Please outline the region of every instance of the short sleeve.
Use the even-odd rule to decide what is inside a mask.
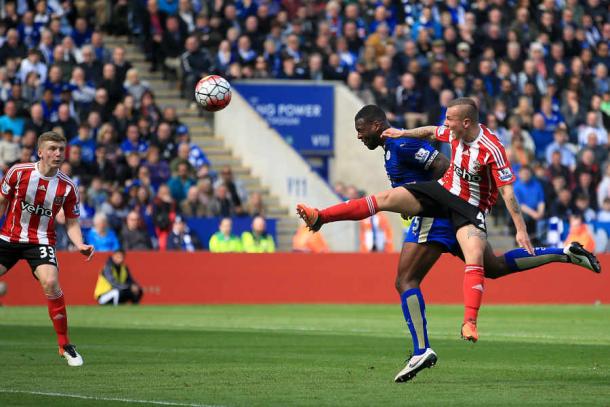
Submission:
[[[0,191],[3,197],[8,199],[14,194],[13,192],[15,188],[16,184],[17,176],[17,170],[9,170],[2,180]]]
[[[505,151],[504,147],[498,143],[493,145],[493,149],[489,155],[488,161],[488,165],[490,165],[492,174],[495,180],[496,186],[499,187],[514,183],[516,179]]]
[[[67,188],[71,188],[67,195],[63,207],[66,218],[72,218],[72,219],[80,217],[80,204],[78,194],[71,185]]]
[[[449,142],[450,140],[450,136],[451,132],[449,128],[445,126],[438,126],[435,131],[435,137],[438,141],[445,142]]]
[[[395,153],[399,158],[399,162],[408,166],[427,170],[438,155],[438,151],[429,143],[425,141],[417,139],[403,139],[405,141],[397,145]]]

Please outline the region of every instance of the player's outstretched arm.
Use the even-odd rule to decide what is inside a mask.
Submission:
[[[403,129],[389,128],[383,131],[382,137],[393,138],[397,138],[406,137],[427,139],[427,140],[431,141],[435,140],[435,135],[437,126],[425,126],[412,129]]]
[[[520,206],[514,193],[514,189],[512,184],[508,184],[500,187],[500,191],[517,230],[516,236],[516,240],[519,246],[524,248],[530,255],[534,256],[535,252],[530,240],[521,211]]]
[[[91,245],[84,244],[83,241],[82,233],[78,219],[79,218],[66,218],[66,229],[68,236],[80,253],[87,257],[87,261],[90,260],[93,255],[94,251],[94,247]]]

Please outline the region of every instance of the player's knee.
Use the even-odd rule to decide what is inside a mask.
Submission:
[[[408,273],[400,274],[400,272],[395,281],[395,287],[399,294],[401,294],[409,289],[418,288],[421,282],[422,281],[411,274]]]
[[[58,291],[60,290],[59,285],[58,277],[55,275],[48,275],[40,278],[40,282],[45,293],[50,294],[54,294]]]
[[[379,209],[382,210],[386,209],[390,207],[390,200],[391,196],[390,194],[390,190],[379,192],[374,195]]]

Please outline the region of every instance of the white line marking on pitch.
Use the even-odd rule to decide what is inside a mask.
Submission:
[[[164,401],[143,400],[135,399],[131,399],[108,397],[87,396],[75,394],[71,394],[52,392],[31,391],[0,389],[0,393],[25,394],[46,396],[53,397],[59,397],[103,401],[112,401],[128,403],[151,404],[155,405],[176,406],[201,407],[221,407],[217,406],[198,404]]]

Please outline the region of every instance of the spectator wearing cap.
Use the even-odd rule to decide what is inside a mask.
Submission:
[[[249,253],[274,253],[276,248],[273,236],[266,231],[266,224],[265,220],[262,216],[258,216],[253,219],[251,231],[243,232],[241,238],[244,252]]]
[[[167,251],[179,251],[192,252],[202,249],[202,245],[196,233],[192,232],[186,224],[184,220],[181,216],[176,216],[167,240]]]

